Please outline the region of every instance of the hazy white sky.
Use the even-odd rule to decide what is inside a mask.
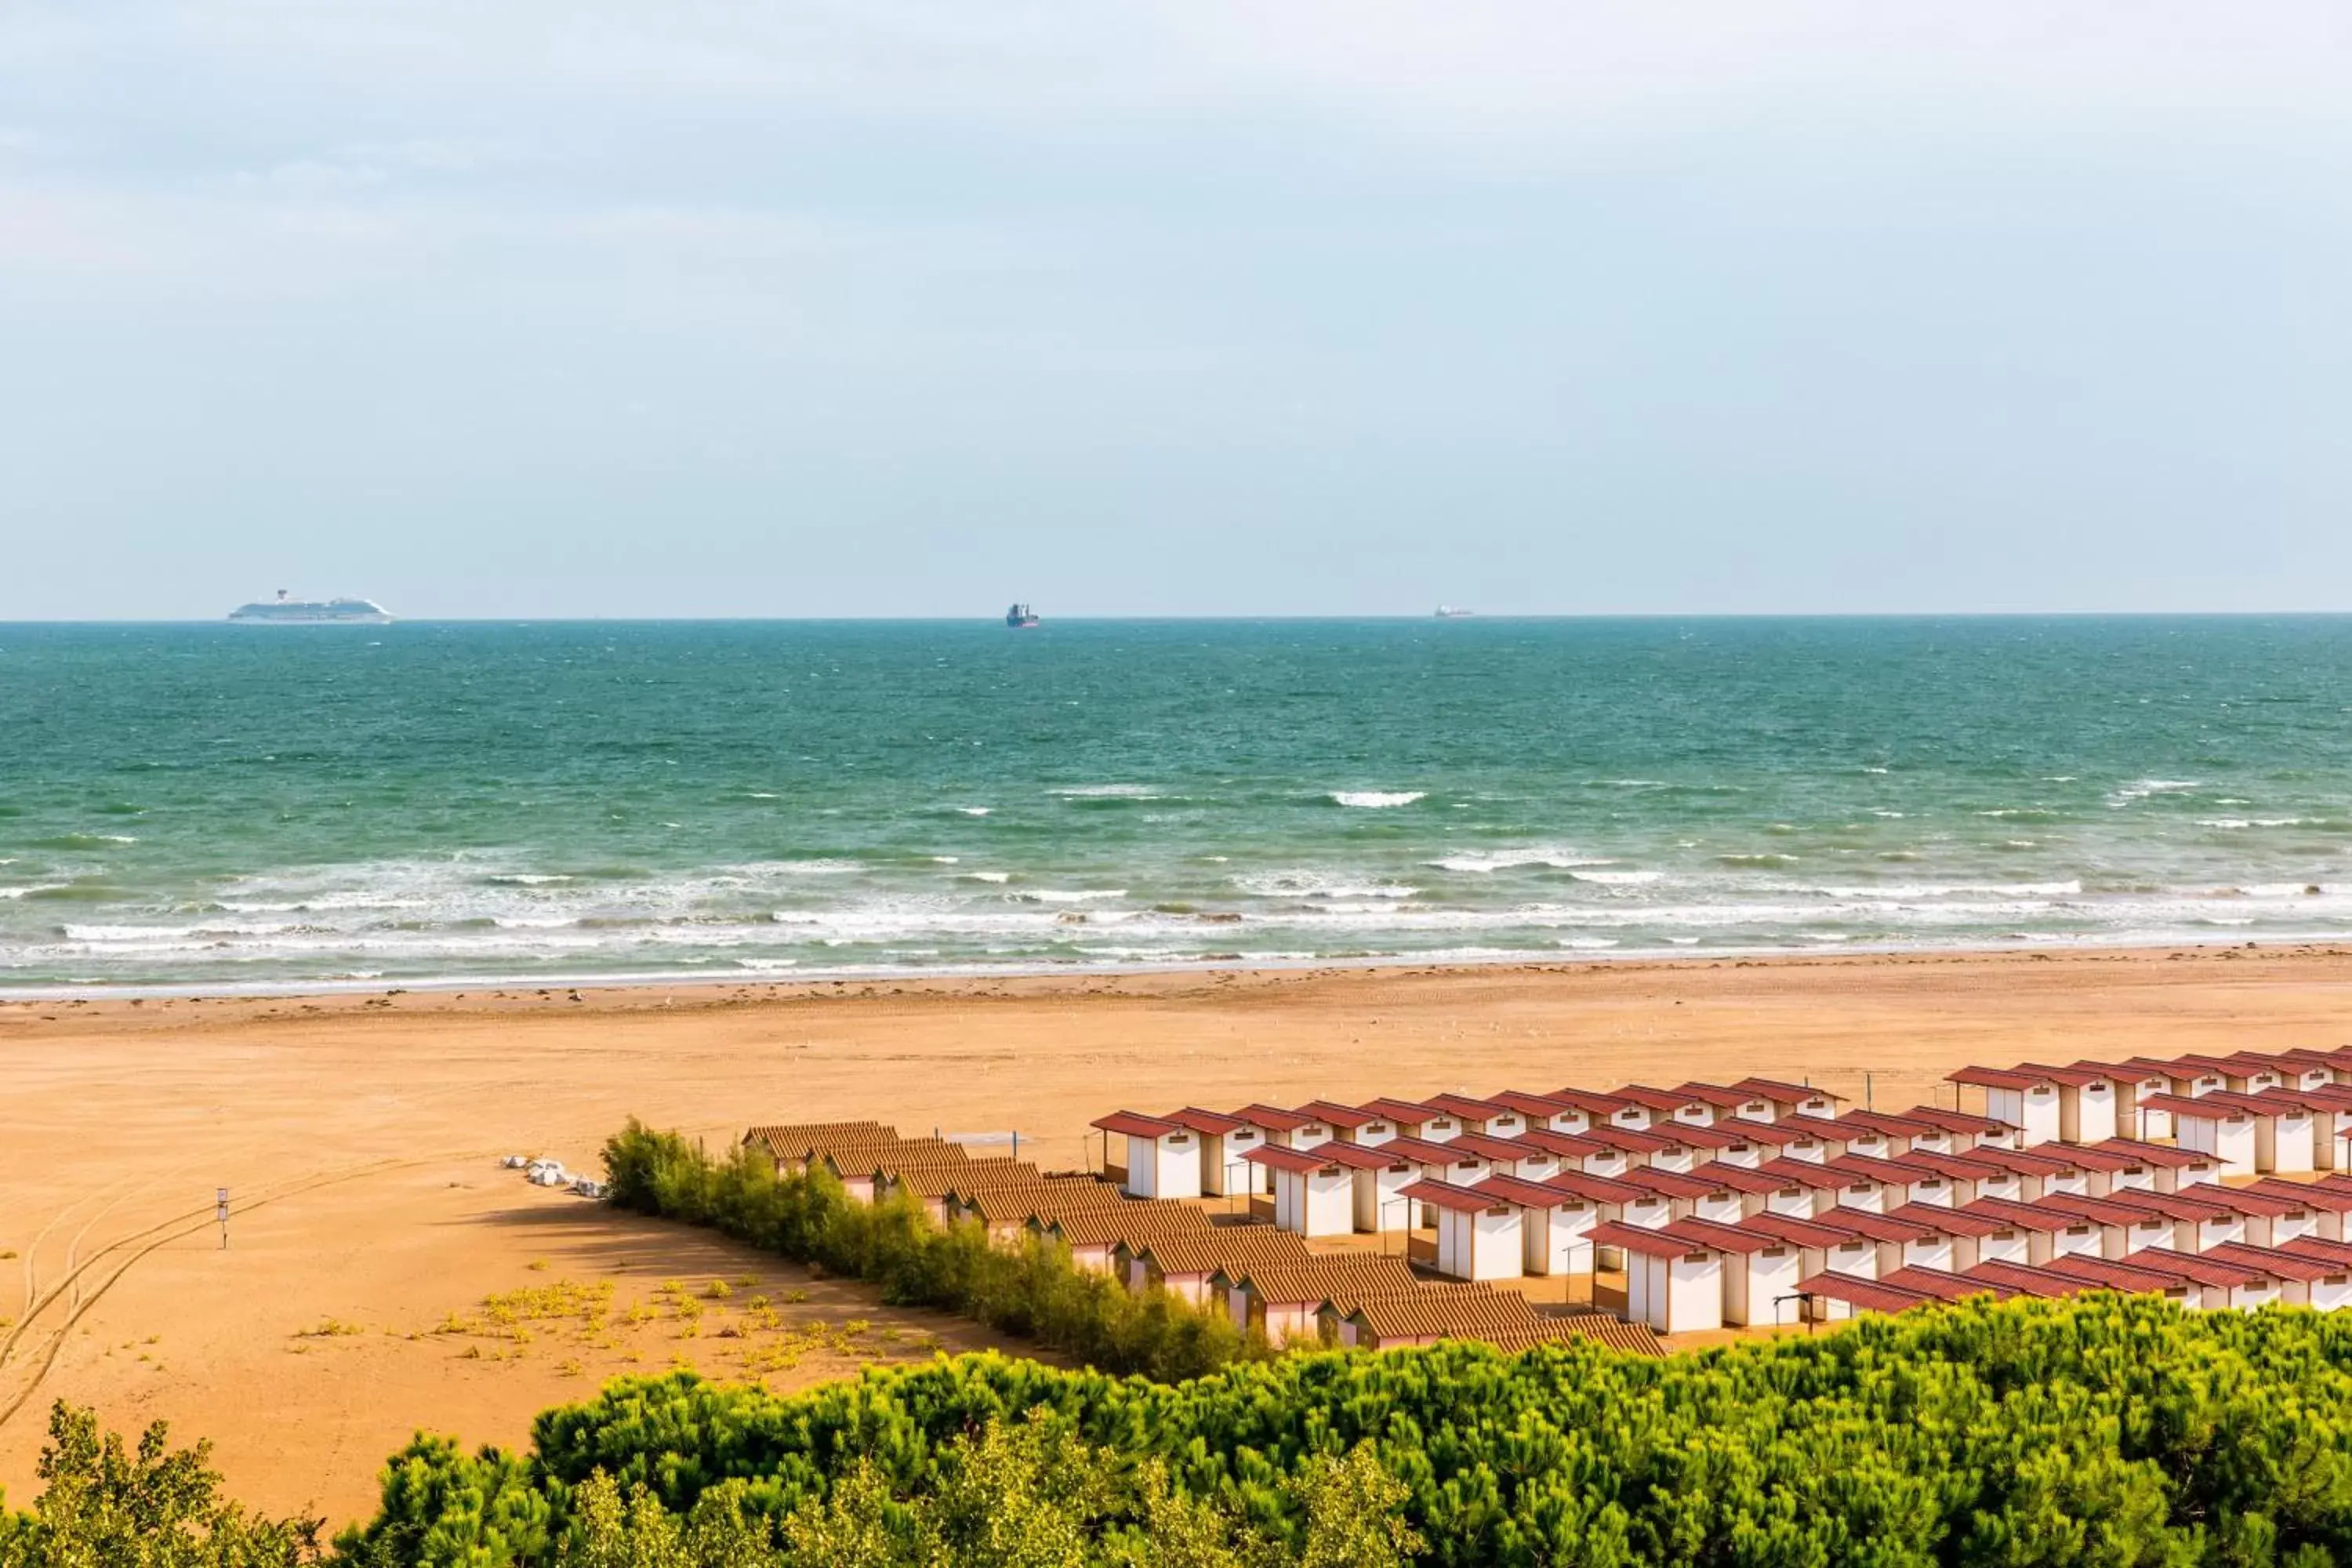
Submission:
[[[2352,608],[2352,12],[2339,4],[1578,4],[1363,0],[16,0],[0,10],[0,617],[212,616],[275,587],[372,595],[402,615],[990,615],[1018,595],[1051,614],[1423,613],[1438,600],[1524,612]]]

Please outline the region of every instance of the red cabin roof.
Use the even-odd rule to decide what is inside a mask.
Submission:
[[[1288,1133],[1310,1123],[1312,1118],[1301,1115],[1295,1111],[1261,1103],[1251,1103],[1232,1113],[1238,1122],[1264,1130]]]
[[[2081,1283],[2049,1270],[1989,1259],[1960,1272],[1963,1278],[2004,1289],[2015,1294],[2048,1298],[2057,1298],[2079,1292]]]
[[[1507,1201],[1450,1182],[1425,1179],[1410,1184],[1401,1190],[1399,1195],[1436,1207],[1460,1212],[1480,1212]]]
[[[2036,1072],[1971,1065],[1948,1074],[1947,1080],[1957,1084],[2008,1090],[2024,1091],[2038,1087],[2056,1087],[2056,1080]]]
[[[1335,1163],[1320,1146],[1313,1150],[1302,1151],[1278,1145],[1262,1144],[1245,1152],[1243,1157],[1245,1161],[1292,1173],[1304,1173],[1321,1170]]]
[[[1800,1295],[1822,1297],[1845,1302],[1853,1307],[1871,1311],[1899,1312],[1939,1299],[1925,1291],[1826,1270],[1801,1280],[1796,1288]]]
[[[1308,1121],[1323,1122],[1337,1128],[1356,1129],[1381,1118],[1371,1111],[1326,1100],[1317,1100],[1297,1108],[1297,1114]]]
[[[1171,1120],[1123,1110],[1097,1119],[1090,1126],[1112,1133],[1155,1140],[1167,1134],[1185,1130],[1181,1124]]]

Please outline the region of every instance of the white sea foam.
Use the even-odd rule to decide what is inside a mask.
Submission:
[[[1604,886],[1643,886],[1662,881],[1664,873],[1654,870],[1606,870],[1580,868],[1571,873],[1571,880]]]
[[[40,893],[61,890],[70,884],[39,883],[4,888],[0,888],[0,900],[16,900]]]
[[[1563,869],[1588,867],[1604,867],[1614,863],[1610,859],[1582,855],[1570,849],[1552,847],[1536,847],[1526,848],[1460,853],[1424,863],[1432,868],[1459,872],[1487,873],[1528,866]]]
[[[1232,883],[1243,891],[1266,898],[1404,900],[1413,898],[1420,889],[1402,884],[1361,880],[1340,874],[1302,868],[1235,877]]]
[[[2317,819],[2295,817],[2252,818],[2222,817],[2197,819],[2197,826],[2227,830],[2286,827],[2315,825]]]
[[[1046,794],[1066,798],[1159,800],[1165,797],[1151,786],[1133,784],[1115,783],[1048,788]]]
[[[960,864],[961,857],[953,856],[935,855],[929,858],[935,863],[948,865]]]
[[[1071,904],[1125,898],[1127,889],[1041,889],[1024,891],[1013,896],[1018,899],[1041,902]]]
[[[2016,899],[2044,899],[2080,896],[2084,890],[2080,879],[2035,882],[1863,884],[1822,887],[1816,890],[1835,899],[1913,900],[1971,897],[1989,897]]]
[[[975,871],[961,874],[963,879],[993,884],[1003,884],[1009,882],[1012,874],[1004,871]]]
[[[956,808],[961,814],[975,817],[983,817],[989,815],[992,808],[985,806],[964,806]]]
[[[2200,788],[2199,781],[2156,779],[2142,779],[2115,791],[2109,795],[2107,803],[2111,807],[2119,807],[2155,795],[2176,794]]]
[[[1427,792],[1414,791],[1392,792],[1367,791],[1338,791],[1330,793],[1329,798],[1341,806],[1376,809],[1405,806],[1425,798]]]
[[[562,884],[573,880],[571,876],[563,874],[499,873],[485,877],[484,881],[493,884],[529,887]]]

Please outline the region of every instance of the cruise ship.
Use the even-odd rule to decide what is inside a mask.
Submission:
[[[279,589],[274,600],[243,605],[228,615],[231,622],[289,625],[354,624],[361,625],[389,625],[394,618],[377,604],[364,599],[341,597],[322,601],[291,599],[286,590]]]

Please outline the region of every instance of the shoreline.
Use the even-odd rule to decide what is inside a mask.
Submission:
[[[813,968],[782,978],[749,972],[729,974],[699,970],[314,979],[234,984],[94,982],[85,984],[0,986],[0,1007],[98,1002],[287,1000],[354,996],[450,995],[481,990],[633,992],[732,989],[775,992],[848,985],[979,983],[1234,975],[1534,971],[1546,972],[1662,965],[1696,967],[1819,963],[1843,960],[1980,959],[2055,960],[2077,953],[2156,955],[2252,952],[2271,955],[2352,957],[2352,930],[2344,932],[2190,942],[2150,942],[2144,938],[2021,938],[2006,946],[1926,943],[1824,943],[1813,948],[1726,947],[1697,952],[1678,948],[1599,951],[1503,952],[1488,956],[1277,958],[1186,961]]]

